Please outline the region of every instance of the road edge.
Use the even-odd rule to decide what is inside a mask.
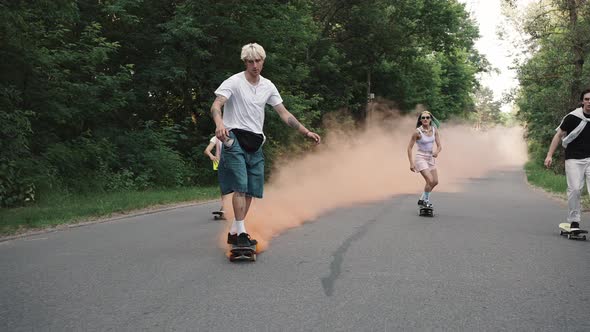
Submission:
[[[71,229],[91,225],[110,222],[118,221],[134,217],[158,213],[176,209],[201,205],[208,204],[219,200],[208,200],[206,201],[191,201],[187,202],[156,205],[144,208],[115,213],[109,216],[95,217],[86,218],[50,227],[26,230],[21,233],[4,236],[0,235],[0,243],[28,237]]]

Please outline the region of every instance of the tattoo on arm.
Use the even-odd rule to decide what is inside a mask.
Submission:
[[[217,114],[218,115],[221,116],[221,112],[217,107],[213,106],[211,109],[211,114],[212,118],[215,118]]]
[[[211,114],[212,118],[215,118],[218,113],[221,118],[222,114],[221,109],[227,100],[228,99],[222,96],[218,96],[213,103],[212,107],[211,108]]]
[[[287,120],[287,124],[291,127],[298,130],[299,129],[301,125],[298,120],[297,120],[292,116],[290,116]]]

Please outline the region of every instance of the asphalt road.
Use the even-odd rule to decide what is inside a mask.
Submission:
[[[590,242],[573,241],[559,236],[557,226],[565,216],[565,205],[528,186],[521,170],[505,170],[467,181],[464,193],[433,193],[436,217],[417,217],[416,196],[398,196],[384,201],[338,209],[302,226],[288,231],[273,239],[268,250],[260,255],[255,263],[230,264],[218,243],[224,225],[210,217],[218,203],[204,204],[6,241],[0,243],[0,331],[72,331],[76,330],[125,331],[227,331],[231,330],[268,331],[512,330],[590,331]],[[585,215],[585,225],[590,227],[590,219]]]

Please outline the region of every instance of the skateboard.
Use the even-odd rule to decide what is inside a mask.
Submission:
[[[217,220],[225,220],[224,212],[222,211],[215,211],[211,213],[214,215],[214,219]]]
[[[560,235],[569,237],[568,238],[568,239],[577,240],[586,240],[586,235],[581,235],[583,234],[587,234],[588,232],[587,230],[583,230],[578,228],[571,229],[570,227],[570,223],[560,223],[559,225],[560,231]]]
[[[433,212],[433,208],[432,207],[428,207],[420,206],[419,211],[419,216],[423,216],[432,217],[434,216]]]
[[[252,261],[252,262],[256,261],[256,245],[249,246],[245,246],[231,245],[230,253],[229,258],[230,262],[241,261]]]

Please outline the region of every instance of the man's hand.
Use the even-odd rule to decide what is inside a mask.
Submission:
[[[410,164],[410,169],[412,172],[416,172],[415,165],[412,161]]]
[[[552,163],[552,157],[555,151],[559,145],[563,137],[565,137],[567,133],[563,130],[560,128],[558,128],[557,131],[552,140],[544,162],[544,164],[547,168],[551,167]]]
[[[315,141],[316,144],[320,144],[321,140],[321,137],[317,134],[313,132],[309,131],[308,131],[305,136],[310,139],[314,141]]]
[[[552,163],[552,158],[551,156],[547,156],[544,162],[545,167],[547,167],[547,168],[551,167]]]
[[[215,132],[217,139],[219,139],[221,142],[225,142],[229,137],[229,132],[221,122],[220,126],[217,126]]]

